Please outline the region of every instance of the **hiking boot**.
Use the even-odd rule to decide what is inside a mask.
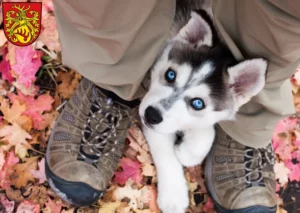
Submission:
[[[205,173],[207,186],[210,194],[215,204],[215,207],[218,213],[244,213],[242,212],[271,213],[276,212],[275,176],[273,168],[275,161],[275,156],[271,144],[269,144],[266,148],[256,149],[242,145],[234,140],[229,136],[217,125],[216,128],[216,138],[211,151],[206,161]]]
[[[93,204],[102,196],[103,192],[107,187],[116,169],[124,147],[128,128],[130,127],[137,112],[138,103],[136,101],[128,102],[121,99],[114,94],[105,90],[101,89],[88,80],[84,78],[80,83],[73,96],[67,103],[57,120],[49,139],[46,156],[46,173],[48,181],[53,190],[64,200],[76,206],[85,206]]]

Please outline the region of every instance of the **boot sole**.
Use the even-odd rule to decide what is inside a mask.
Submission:
[[[91,205],[97,201],[102,196],[104,192],[100,190],[97,190],[86,184],[82,182],[74,182],[65,180],[59,177],[52,172],[49,167],[47,161],[45,161],[46,175],[48,181],[51,188],[55,191],[58,196],[67,202],[73,204],[71,205],[80,206],[87,206]]]

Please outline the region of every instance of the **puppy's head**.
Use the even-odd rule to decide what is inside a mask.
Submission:
[[[230,51],[219,39],[211,21],[206,13],[200,10],[191,13],[191,17],[188,22],[168,44],[152,68],[151,83],[149,91],[144,98],[140,106],[139,112],[144,124],[158,132],[165,133],[172,133],[192,128],[204,128],[212,125],[219,121],[233,119],[238,108],[260,92],[264,86],[267,67],[267,62],[260,58],[236,62]]]

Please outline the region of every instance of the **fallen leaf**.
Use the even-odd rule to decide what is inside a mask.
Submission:
[[[62,206],[61,203],[58,204],[53,201],[52,199],[48,198],[48,202],[45,204],[47,208],[49,208],[51,213],[60,213],[61,211]]]
[[[56,111],[51,111],[53,112],[43,114],[42,116],[42,120],[39,124],[38,126],[37,124],[38,130],[43,130],[47,128],[53,129],[51,128],[54,126],[57,116],[58,118],[59,113]]]
[[[7,49],[5,49],[4,52],[3,59],[0,63],[0,71],[2,74],[2,79],[4,80],[8,80],[6,81],[12,82],[14,79],[10,72],[11,71],[11,67],[9,63],[6,58],[7,53],[8,53]],[[1,40],[1,36],[0,34],[0,38]]]
[[[27,200],[35,204],[39,204],[40,206],[44,206],[44,204],[48,201],[48,197],[47,190],[44,186],[35,185],[31,185],[26,187],[23,190],[23,195],[26,196]]]
[[[13,151],[11,151],[7,154],[4,165],[3,166],[1,171],[0,172],[0,186],[5,189],[10,187],[11,183],[10,182],[9,177],[12,173],[13,171],[12,167],[19,162],[19,158],[16,157]]]
[[[211,199],[209,198],[208,198],[203,208],[204,211],[207,212],[212,212],[210,211],[214,212],[214,205]]]
[[[16,64],[12,66],[13,72],[17,77],[17,80],[27,88],[29,88],[33,83],[36,79],[35,75],[38,70],[42,64],[40,57],[38,57],[34,58],[35,55],[39,55],[40,54],[38,51],[34,50],[32,46],[30,45],[28,46],[22,47],[18,47],[15,49],[16,57]]]
[[[276,213],[289,213],[281,207],[279,206],[277,206],[277,210]]]
[[[4,194],[0,194],[0,201],[5,210],[4,213],[13,213],[14,208],[15,204],[15,201],[9,201],[5,195]],[[1,208],[0,211],[2,210]]]
[[[76,211],[74,210],[76,209],[72,208],[67,210],[62,210],[62,212],[60,213],[74,213]]]
[[[197,182],[192,182],[188,181],[188,187],[189,191],[193,193],[198,187],[198,186]]]
[[[190,182],[194,183],[195,181],[200,187],[200,192],[205,193],[207,193],[206,185],[205,184],[205,180],[203,176],[203,170],[201,165],[197,165],[199,166],[189,167],[185,169],[188,171],[190,179]]]
[[[62,102],[58,94],[55,94],[54,99],[53,108],[55,109],[61,105],[62,103]]]
[[[33,84],[28,87],[26,87],[18,81],[14,82],[13,81],[13,86],[14,86],[25,95],[34,96],[38,90],[38,87]]]
[[[39,213],[40,211],[40,206],[38,204],[34,204],[30,202],[25,200],[25,201],[20,204],[17,209],[16,213]]]
[[[133,212],[136,213],[156,213],[154,212],[149,209],[145,209],[141,210],[137,209]],[[125,212],[123,213],[127,213],[129,212]],[[158,210],[158,212],[159,212],[159,211]]]
[[[59,72],[56,78],[56,81],[60,84],[56,87],[56,91],[62,98],[67,99],[71,98],[75,90],[76,89],[80,79],[81,79],[81,75],[76,72],[72,70],[68,72]]]
[[[20,189],[14,189],[10,187],[6,189],[5,192],[6,196],[11,200],[13,200],[17,202],[23,202],[24,200],[24,196],[23,198],[22,193]]]
[[[1,102],[0,109],[4,115],[3,118],[10,123],[14,123],[16,121],[20,119],[21,120],[20,118],[23,112],[27,109],[25,105],[26,104],[19,104],[21,103],[17,100],[14,100],[11,107],[7,99],[2,99]]]
[[[123,170],[120,172],[115,172],[115,177],[114,179],[117,183],[121,184],[125,184],[128,179],[131,178],[134,182],[139,183],[141,182],[142,178],[141,169],[141,165],[139,162],[131,160],[132,159],[126,158],[122,158],[120,162],[120,166],[121,166]]]
[[[38,40],[43,42],[50,50],[54,50],[57,52],[61,51],[61,48],[59,40],[59,36],[56,24],[56,20],[54,16],[48,15],[50,16],[44,16],[42,22],[43,20],[43,26],[39,37]]]
[[[5,35],[3,30],[0,30],[0,47],[4,46],[4,45],[7,41],[7,39]],[[0,21],[0,26],[2,22],[2,20],[1,22],[2,16],[0,13],[1,16]]]
[[[292,148],[288,140],[274,140],[273,138],[273,144],[274,144],[276,148],[274,148],[274,152],[279,155],[280,159],[284,161],[287,161],[292,160]],[[279,145],[276,145],[277,144]]]
[[[148,192],[148,199],[149,197],[148,201],[149,209],[153,212],[158,212],[159,210],[157,203],[157,190],[155,186],[146,186],[148,190],[149,194]]]
[[[6,96],[9,89],[9,86],[7,82],[2,79],[0,79],[0,96],[4,97],[5,96]]]
[[[142,175],[147,176],[148,176],[152,177],[156,175],[156,170],[154,166],[150,164],[146,163],[145,162],[142,166]]]
[[[16,121],[16,123],[18,123],[22,129],[23,129],[28,132],[31,131],[31,130],[33,127],[32,119],[28,116],[27,115],[23,115],[19,117]]]
[[[40,132],[33,132],[31,133],[32,139],[28,142],[32,145],[35,144],[39,144],[39,142],[40,144],[39,139],[42,133]]]
[[[27,110],[22,114],[26,115],[32,119],[33,123],[33,128],[38,130],[42,127],[45,128],[44,119],[42,115],[43,113],[51,110],[52,108],[52,104],[55,100],[48,94],[43,94],[39,96],[36,99],[32,96],[28,96],[23,94],[22,92],[18,91],[18,95],[12,93],[8,93],[9,98],[12,102],[17,99],[21,102],[19,103],[23,103],[27,106]],[[52,117],[56,115],[54,114],[56,113],[52,114]],[[50,119],[45,116],[44,117],[48,119]]]
[[[2,128],[0,130],[0,140],[9,142],[7,143],[9,144],[2,145],[2,148],[7,151],[13,146],[15,146],[15,152],[20,158],[24,158],[26,156],[27,150],[30,146],[28,142],[27,143],[27,139],[31,139],[32,137],[16,123],[13,123],[13,125],[6,125]]]
[[[25,160],[27,160],[25,163],[21,164],[17,164],[13,166],[14,173],[10,176],[11,183],[15,185],[16,188],[25,187],[29,181],[34,182],[34,177],[31,173],[30,171],[33,169],[34,170],[36,170],[37,166],[37,161],[38,157],[31,157]]]
[[[11,66],[15,65],[16,63],[16,56],[15,52],[16,53],[15,49],[18,47],[12,44],[13,43],[8,42],[7,49],[8,47],[8,55],[7,53],[6,58],[9,62]]]
[[[287,161],[289,162],[285,163],[286,167],[290,170],[290,172],[288,176],[291,182],[292,181],[300,181],[300,165],[299,163],[295,164],[291,161]]]
[[[115,199],[120,201],[124,199],[124,198],[128,198],[130,199],[129,204],[130,207],[134,209],[143,209],[144,205],[148,205],[149,203],[150,197],[149,193],[150,193],[146,185],[144,187],[140,189],[134,188],[132,186],[134,182],[133,183],[132,179],[129,179],[126,183],[124,187],[117,187],[114,192],[114,194],[113,194]]]
[[[45,182],[46,181],[47,181],[46,177],[45,168],[45,158],[41,158],[43,159],[39,162],[38,163],[39,170],[30,170],[32,175],[39,180],[39,184],[41,184]]]
[[[134,211],[130,209],[132,208],[127,204],[128,203],[122,202],[120,206],[117,208],[116,213],[130,213]],[[135,209],[134,212],[136,213]]]
[[[130,143],[129,144],[130,147],[134,150],[139,153],[137,157],[136,158],[140,161],[138,162],[144,163],[153,164],[153,161],[150,152],[149,147],[145,139],[141,130],[136,126],[132,126],[129,130],[128,133],[129,133],[127,137]]]
[[[117,209],[121,204],[120,200],[115,202],[104,203],[103,206],[102,204],[98,212],[99,213],[115,213]]]
[[[0,171],[1,171],[5,163],[5,154],[3,149],[0,149]]]
[[[290,170],[287,168],[283,162],[278,163],[277,161],[274,166],[274,170],[276,177],[276,179],[278,179],[281,186],[285,185],[288,181],[288,175],[290,174]]]

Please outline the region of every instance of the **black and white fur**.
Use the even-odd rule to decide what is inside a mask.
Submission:
[[[189,5],[178,9],[177,15],[172,30],[171,38],[167,41],[166,46],[152,68],[150,89],[140,105],[139,112],[142,119],[144,133],[149,145],[157,171],[158,179],[158,204],[163,213],[184,213],[189,203],[188,189],[184,174],[183,166],[192,166],[202,163],[211,148],[215,135],[214,124],[223,120],[233,120],[238,109],[252,97],[258,94],[264,86],[267,63],[264,59],[259,58],[236,62],[227,46],[223,44],[217,34],[209,15],[203,10],[192,11],[187,8],[191,6],[198,7],[191,2],[198,2],[189,0]],[[205,108],[201,110],[194,110],[190,101],[195,98],[201,98],[205,104]],[[176,72],[176,80],[172,83],[168,83],[165,78],[165,73],[170,68]]]

